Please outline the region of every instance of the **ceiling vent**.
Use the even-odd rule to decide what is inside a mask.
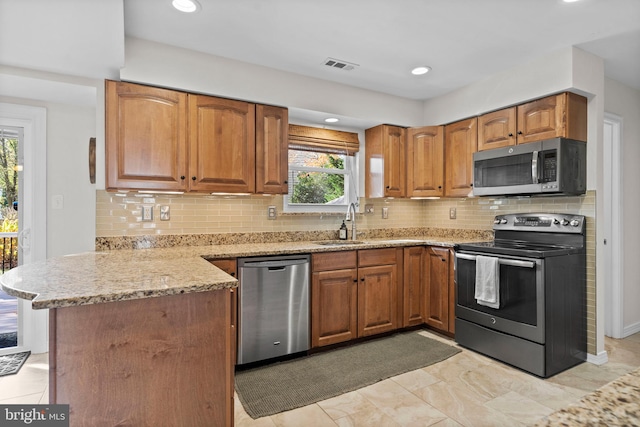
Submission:
[[[324,65],[334,68],[340,69],[348,71],[353,70],[354,68],[359,66],[358,64],[352,63],[332,58],[328,58],[324,61]]]

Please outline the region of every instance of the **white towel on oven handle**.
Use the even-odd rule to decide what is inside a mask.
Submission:
[[[478,255],[476,258],[475,297],[478,304],[496,309],[500,309],[500,294],[499,271],[499,259],[495,257],[482,256]]]

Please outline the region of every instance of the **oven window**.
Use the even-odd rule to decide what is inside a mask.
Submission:
[[[537,327],[537,307],[536,268],[519,267],[504,265],[500,265],[500,309],[495,309],[477,304],[475,297],[475,261],[458,258],[457,263],[457,300],[459,305],[505,319]]]

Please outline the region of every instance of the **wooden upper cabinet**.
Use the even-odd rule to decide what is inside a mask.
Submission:
[[[477,149],[477,117],[476,117],[445,125],[445,196],[452,197],[465,197],[471,192],[473,183],[473,154]]]
[[[288,190],[287,180],[288,168],[288,108],[262,105],[256,105],[256,192],[268,194],[287,194]]]
[[[189,94],[190,142],[190,170],[189,183],[191,191],[212,192],[251,193],[255,192],[255,104],[207,96]]]
[[[516,108],[513,107],[485,114],[478,117],[478,151],[480,151],[514,145],[516,144]]]
[[[587,141],[587,99],[577,94],[567,92],[547,97],[517,106],[517,140],[519,144],[557,137],[565,137],[582,141]]]
[[[110,190],[122,189],[161,190],[185,191],[188,185],[185,178],[187,172],[187,147],[186,140],[187,118],[187,93],[122,82],[106,81],[106,188]]]
[[[401,127],[386,125],[380,125],[365,131],[365,167],[366,197],[374,198],[381,197],[404,197],[406,193],[406,168],[405,164],[406,136],[406,129]]]
[[[427,126],[429,127],[411,128],[407,130],[407,197],[441,197],[444,193],[444,131],[443,126]]]

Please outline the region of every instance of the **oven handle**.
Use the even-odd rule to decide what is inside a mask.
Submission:
[[[532,261],[525,261],[506,259],[499,258],[499,264],[503,265],[519,267],[528,268],[534,268],[536,265],[536,263]],[[472,255],[463,254],[457,253],[456,256],[457,258],[462,259],[474,261],[476,260],[476,256]]]

